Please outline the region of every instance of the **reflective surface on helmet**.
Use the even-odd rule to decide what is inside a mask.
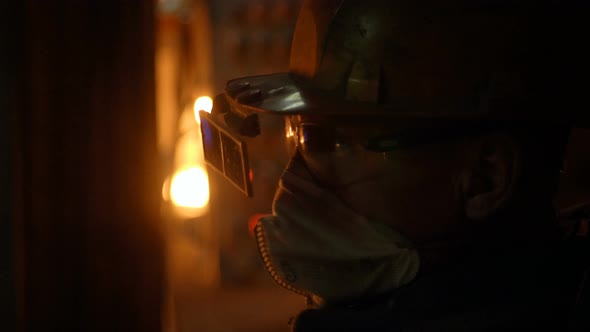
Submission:
[[[226,94],[232,99],[236,101],[236,106],[257,110],[261,109],[278,112],[285,114],[298,113],[304,108],[308,106],[300,87],[298,87],[290,74],[281,73],[263,76],[256,76],[233,80],[228,82],[226,88]],[[246,100],[240,97],[247,95],[252,96]]]

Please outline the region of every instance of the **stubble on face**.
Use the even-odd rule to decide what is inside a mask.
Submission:
[[[390,226],[401,233],[418,246],[450,238],[456,233],[460,233],[462,228],[466,226],[464,215],[462,211],[462,200],[457,184],[462,165],[462,159],[457,155],[458,151],[452,144],[433,144],[419,148],[396,151],[386,154],[368,153],[363,156],[368,165],[373,165],[368,173],[358,170],[357,181],[351,181],[335,190],[336,194],[356,212],[373,220]]]

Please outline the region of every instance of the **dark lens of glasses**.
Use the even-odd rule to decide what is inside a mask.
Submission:
[[[305,152],[312,153],[329,153],[341,150],[344,150],[348,148],[351,141],[344,136],[339,134],[335,129],[314,124],[300,124],[298,130],[298,144]]]

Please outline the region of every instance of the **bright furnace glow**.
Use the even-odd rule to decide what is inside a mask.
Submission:
[[[286,137],[289,138],[294,137],[294,133],[293,129],[289,124],[286,130]]]
[[[211,113],[213,105],[213,99],[207,96],[201,96],[195,101],[194,106],[195,120],[196,118],[197,123],[201,124],[200,123],[199,111],[202,110],[207,111],[205,112]]]
[[[207,174],[203,168],[199,167],[192,167],[180,171],[175,174],[172,179],[170,188],[171,198],[173,202],[176,206],[191,208],[203,208],[209,203],[209,186]]]

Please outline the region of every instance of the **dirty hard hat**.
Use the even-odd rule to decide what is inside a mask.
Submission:
[[[345,114],[458,119],[511,118],[588,123],[588,102],[582,97],[586,94],[587,58],[582,46],[587,30],[584,23],[588,5],[547,0],[526,1],[488,0],[455,0],[445,1],[423,0],[366,0],[362,1],[340,0],[308,0],[303,3],[293,37],[289,72],[236,79],[228,82],[225,93],[232,108],[246,112],[268,112],[288,115],[312,113],[321,114]]]

